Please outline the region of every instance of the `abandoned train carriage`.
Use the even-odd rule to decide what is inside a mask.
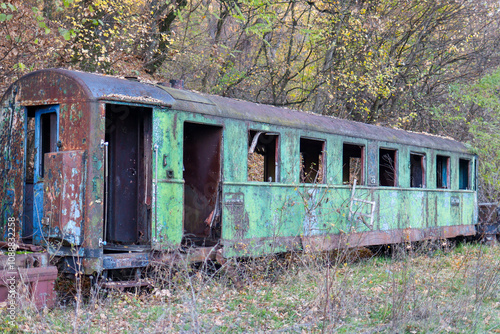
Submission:
[[[24,242],[43,245],[67,263],[67,271],[79,260],[86,274],[114,269],[144,267],[153,259],[165,259],[170,252],[189,245],[201,250],[217,250],[222,257],[249,256],[295,249],[330,249],[345,245],[373,245],[475,234],[477,218],[475,182],[476,160],[461,143],[448,139],[359,123],[118,78],[59,69],[36,71],[21,78],[8,89],[1,102],[0,131],[1,157],[0,206],[4,239],[9,216],[18,219],[17,232]]]

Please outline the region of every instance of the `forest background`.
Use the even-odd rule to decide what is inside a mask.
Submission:
[[[500,49],[500,1],[438,0],[332,0],[327,1],[209,0],[25,0],[0,2],[0,93],[21,76],[33,70],[58,67],[123,76],[137,76],[157,83],[181,78],[188,89],[261,103],[303,110],[368,123],[447,136],[466,142],[479,157],[480,201],[498,201],[500,193]]]

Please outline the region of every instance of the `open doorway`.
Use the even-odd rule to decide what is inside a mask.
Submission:
[[[104,249],[111,251],[131,250],[132,245],[140,246],[148,245],[150,241],[151,219],[152,183],[151,168],[152,160],[152,109],[148,108],[114,104],[106,104],[106,119],[105,140],[108,144],[107,153],[107,165],[105,169],[107,173],[105,188],[105,218],[104,235],[107,244]]]
[[[221,185],[221,153],[222,127],[203,124],[190,123],[186,122],[184,126],[183,151],[183,176],[185,184],[184,205],[184,241],[193,243],[200,246],[210,246],[216,243],[220,237],[221,227],[221,212],[220,207]]]
[[[46,236],[42,230],[43,209],[44,197],[44,188],[45,154],[58,151],[57,143],[59,139],[59,105],[53,105],[51,106],[35,106],[27,108],[27,115],[25,127],[26,134],[25,141],[26,150],[25,159],[25,193],[23,215],[23,229],[22,233],[23,241],[29,243],[41,244],[44,237]]]

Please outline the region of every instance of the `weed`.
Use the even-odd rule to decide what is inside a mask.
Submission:
[[[352,249],[326,253],[274,255],[257,259],[249,259],[222,265],[205,265],[194,267],[185,263],[174,267],[159,267],[151,271],[156,286],[150,291],[131,291],[84,294],[83,303],[78,306],[71,298],[62,299],[57,307],[51,310],[40,311],[26,305],[19,311],[14,322],[2,321],[0,325],[1,332],[12,333],[26,331],[35,333],[50,332],[56,333],[71,332],[77,327],[80,332],[97,333],[105,331],[113,333],[200,332],[204,333],[285,332],[391,333],[494,332],[500,330],[500,272],[500,247],[484,247],[480,244],[460,244],[445,250],[440,242],[433,244],[391,246],[391,250],[374,256],[355,257]],[[232,266],[243,286],[237,287],[233,282],[234,278],[228,275],[227,266]],[[86,290],[87,282],[80,285]]]

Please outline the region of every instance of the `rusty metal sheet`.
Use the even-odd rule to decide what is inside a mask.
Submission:
[[[114,254],[105,254],[103,257],[103,269],[112,269],[133,268],[146,267],[149,263],[150,257],[150,253],[118,253]]]
[[[63,101],[70,102],[105,99],[124,101],[134,101],[140,103],[169,105],[174,102],[173,98],[162,89],[155,85],[140,82],[107,75],[102,75],[62,69],[47,69],[32,72],[23,77],[13,85],[21,84],[25,89],[21,98],[29,100],[31,105],[44,104],[49,104],[46,100],[51,100],[60,96],[65,96],[62,99],[58,98],[59,103]],[[49,85],[54,77],[61,79],[60,84],[54,85]],[[23,85],[23,82],[31,82],[31,85]]]
[[[23,178],[24,174],[24,127],[25,109],[18,104],[19,98],[19,91],[14,87],[10,92],[6,93],[0,107],[0,239],[6,240],[10,237],[17,238],[21,229],[19,225],[23,211],[24,195],[22,190],[24,186]],[[15,218],[16,227],[14,235],[9,235],[9,231],[7,225],[8,220]]]
[[[106,241],[113,242],[132,243],[137,240],[138,210],[138,197],[139,160],[141,155],[139,151],[139,130],[138,125],[139,119],[137,113],[128,111],[126,117],[112,112],[107,112],[106,117],[107,123],[112,125],[106,135],[106,139],[109,143],[109,194],[107,199],[108,211],[107,230]]]
[[[13,265],[15,269],[16,268],[22,268],[43,267],[47,267],[49,264],[49,257],[47,252],[40,252],[38,253],[34,253],[16,254],[14,264],[10,262],[12,260],[6,255],[0,255],[0,270],[6,270],[11,269]]]
[[[150,240],[151,206],[151,137],[152,133],[151,126],[151,109],[109,104],[106,107],[106,117],[107,127],[106,140],[109,146],[109,178],[109,193],[106,200],[108,206],[107,215],[107,230],[106,241],[112,243],[128,244],[137,243],[145,244]]]
[[[48,267],[26,268],[21,268],[14,272],[3,270],[0,271],[0,302],[4,302],[8,299],[9,287],[9,282],[15,282],[16,287],[16,291],[26,291],[27,293],[21,296],[26,299],[29,303],[34,303],[39,308],[47,307],[52,308],[55,304],[57,296],[54,287],[57,276],[57,269],[54,265]]]
[[[204,262],[208,260],[216,260],[217,254],[221,252],[220,246],[215,246],[213,247],[191,247],[185,250],[181,253],[180,251],[176,252],[156,252],[152,254],[151,261],[156,263],[169,264],[171,265],[177,263],[195,263]]]
[[[41,246],[32,245],[32,244],[17,243],[15,247],[19,250],[25,250],[34,252],[38,252],[43,250],[45,249]],[[8,242],[0,241],[0,248],[8,248],[9,243]]]
[[[385,231],[374,231],[357,233],[345,234],[326,235],[309,237],[302,237],[303,251],[310,252],[339,249],[347,247],[349,248],[367,246],[402,243],[405,242],[413,242],[425,240],[431,240],[451,238],[461,236],[468,236],[476,234],[475,225],[456,225],[454,226],[447,226],[418,229],[414,228],[400,229]]]
[[[44,215],[42,225],[42,230],[45,238],[55,238],[69,243],[75,245],[80,245],[82,237],[81,232],[83,220],[84,184],[84,176],[86,171],[84,151],[67,151],[63,152],[46,153],[45,158],[44,206]]]

